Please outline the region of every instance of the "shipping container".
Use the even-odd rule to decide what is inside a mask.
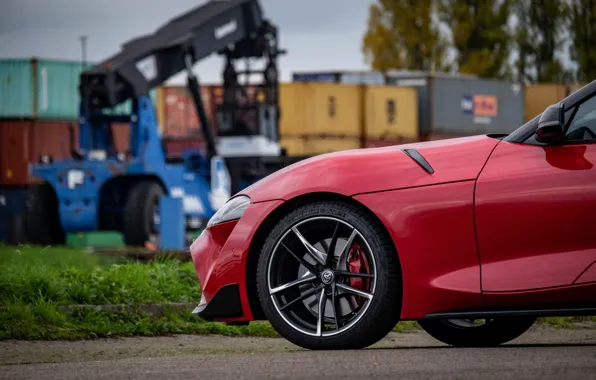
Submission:
[[[174,136],[185,136],[191,134],[192,130],[200,128],[200,122],[195,108],[193,99],[188,90],[185,86],[169,86],[163,88],[163,98],[158,100],[164,102],[158,106],[158,110],[161,106],[162,111],[158,111],[158,115],[163,119],[162,131],[163,135]],[[201,87],[201,94],[206,114],[211,121],[213,120],[211,96],[209,87]]]
[[[78,118],[80,98],[78,86],[80,74],[85,67],[92,67],[92,62],[84,66],[81,62],[60,60],[29,58],[31,59],[10,59],[0,60],[0,118],[15,119],[70,120]],[[130,112],[130,101],[116,107],[113,112]],[[151,90],[151,95],[155,102],[157,90]]]
[[[162,134],[172,136],[185,136],[201,134],[201,126],[193,99],[188,89],[184,86],[163,86],[159,91],[157,98],[157,113],[159,122],[162,126]],[[201,95],[205,111],[208,121],[211,125],[213,134],[218,130],[217,123],[216,113],[218,106],[222,104],[223,100],[223,88],[219,85],[213,84],[201,85]],[[251,100],[257,99],[260,95],[258,87],[253,85],[247,87],[246,97]]]
[[[524,119],[526,122],[532,119],[537,115],[541,113],[550,105],[558,102],[567,96],[570,92],[569,86],[562,84],[533,84],[525,86],[525,115]]]
[[[307,135],[318,135],[322,137],[335,137],[360,138],[362,132],[363,116],[363,110],[362,87],[358,85],[344,85],[332,83],[294,83],[282,85],[280,91],[281,104],[280,132],[281,136],[296,137]]]
[[[280,144],[286,151],[288,156],[312,156],[321,154],[361,148],[361,140],[358,138],[343,138],[321,137],[314,135],[308,135],[303,137],[282,137]]]
[[[404,138],[396,139],[376,139],[368,138],[364,146],[366,148],[374,148],[392,146],[411,143],[419,141],[420,140],[414,139],[408,139]]]
[[[7,244],[17,244],[26,243],[26,238],[24,232],[23,217],[25,205],[29,190],[29,187],[15,187],[0,185],[0,242]]]
[[[164,136],[162,139],[165,152],[167,158],[178,158],[182,157],[185,151],[190,150],[196,151],[204,149],[204,141],[202,137],[198,136],[187,136],[183,137],[169,136]]]
[[[589,83],[575,83],[577,84],[573,84],[569,85],[567,92],[567,95],[569,95],[579,90],[583,87]]]
[[[307,116],[306,102],[308,85],[305,83],[285,83],[280,85],[279,100],[280,107],[279,134],[283,137],[297,136],[308,133],[310,128]]]
[[[332,72],[297,72],[292,74],[292,82],[322,82],[333,83],[350,84],[373,85],[383,85],[387,82],[384,74],[380,72],[368,71],[334,71]]]
[[[309,156],[322,154],[361,148],[361,142],[360,138],[320,138],[307,136],[303,141],[303,151],[302,155]]]
[[[78,149],[78,134],[79,130],[77,121],[0,120],[0,185],[24,185],[39,182],[29,176],[28,164],[40,161],[40,156],[49,155],[55,160],[71,158],[71,133],[74,140],[74,147]],[[130,132],[129,124],[114,123],[112,127],[115,146],[118,152],[125,152],[129,150]]]
[[[365,90],[365,123],[366,139],[393,138],[393,139],[402,138],[414,140],[418,137],[418,94],[415,88],[389,86],[368,86]]]
[[[387,81],[394,86],[417,87],[419,98],[419,137],[424,138],[430,134],[439,134],[463,136],[490,133],[510,133],[524,123],[524,87],[517,83],[442,74],[429,74],[419,77],[408,75],[402,77],[390,76]]]
[[[280,148],[285,149],[287,156],[304,156],[304,143],[303,138],[299,137],[283,136],[280,139]]]

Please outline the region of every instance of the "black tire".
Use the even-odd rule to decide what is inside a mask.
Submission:
[[[259,259],[256,279],[259,299],[266,317],[278,333],[291,342],[306,349],[330,350],[339,349],[359,349],[372,345],[386,336],[399,321],[401,309],[401,277],[398,257],[393,244],[380,223],[360,208],[342,202],[330,201],[320,201],[301,206],[283,217],[272,230],[262,248]],[[276,307],[269,292],[268,275],[268,268],[274,254],[275,248],[284,236],[291,227],[301,222],[307,223],[312,217],[326,217],[335,218],[330,223],[346,222],[359,231],[360,235],[367,243],[366,247],[370,247],[367,254],[372,258],[376,268],[376,281],[374,287],[369,289],[372,293],[372,300],[366,301],[367,308],[362,307],[360,318],[353,321],[351,326],[341,326],[346,329],[329,336],[313,336],[301,332],[285,321]],[[329,302],[324,300],[324,316],[339,325],[335,305],[331,310],[334,317],[327,317]],[[312,312],[305,304],[297,303],[300,309],[300,313]],[[336,289],[335,282],[348,281],[338,275],[333,277],[333,289]],[[280,255],[280,260],[299,260],[289,255]],[[345,318],[341,304],[337,304],[341,318]],[[311,232],[318,233],[318,227],[311,227]],[[318,313],[309,317],[318,319]],[[339,268],[338,263],[333,263],[334,268]],[[323,285],[321,271],[319,281]],[[305,286],[315,286],[314,282]],[[281,274],[275,274],[280,279]],[[285,268],[282,264],[279,268]],[[294,272],[299,276],[299,272]]]
[[[33,244],[40,245],[62,245],[65,243],[66,235],[63,229],[59,215],[58,200],[52,186],[46,183],[36,186],[29,190],[28,196],[25,207],[24,224],[25,234],[28,241]]]
[[[511,317],[509,318],[499,318],[491,320],[484,324],[471,327],[463,327],[448,320],[432,319],[418,321],[419,325],[430,335],[436,339],[444,343],[452,346],[467,347],[494,347],[511,341],[519,337],[532,327],[537,318],[533,317]]]
[[[129,192],[124,208],[123,223],[123,233],[125,243],[130,246],[144,246],[147,241],[149,241],[154,233],[153,228],[153,208],[159,204],[159,199],[164,193],[162,186],[158,183],[154,181],[143,181],[134,185]]]

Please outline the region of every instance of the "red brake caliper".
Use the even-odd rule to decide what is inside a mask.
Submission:
[[[370,268],[366,256],[359,245],[356,243],[352,245],[349,251],[347,261],[349,272],[370,274]],[[370,279],[367,279],[359,277],[350,277],[349,282],[349,286],[358,290],[367,291],[370,285]],[[362,296],[355,296],[356,302],[360,307],[365,300]]]

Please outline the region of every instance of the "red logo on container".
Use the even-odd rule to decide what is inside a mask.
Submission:
[[[497,115],[498,109],[498,101],[495,96],[487,95],[473,95],[473,101],[474,105],[473,114],[477,116],[489,116],[493,117]]]

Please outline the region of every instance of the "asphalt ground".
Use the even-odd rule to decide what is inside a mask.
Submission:
[[[36,342],[8,341],[0,342],[0,379],[72,379],[83,380],[106,379],[232,379],[236,380],[253,379],[343,379],[529,379],[596,379],[596,325],[566,329],[537,325],[521,337],[510,343],[497,348],[453,348],[438,342],[422,331],[388,335],[384,340],[367,349],[355,351],[308,351],[295,346],[281,338],[237,338],[217,336],[181,336],[149,338],[145,337],[66,342]]]

